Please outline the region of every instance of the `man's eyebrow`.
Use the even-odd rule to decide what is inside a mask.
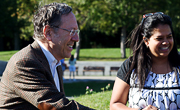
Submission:
[[[172,32],[168,34],[168,35],[172,35]]]

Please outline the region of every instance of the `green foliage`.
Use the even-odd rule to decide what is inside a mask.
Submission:
[[[180,10],[179,12],[180,1],[174,0],[122,0],[75,0],[77,1],[71,0],[62,0],[62,2],[64,2],[68,4],[73,7],[73,10],[76,15],[81,31],[85,30],[90,29],[88,30],[93,30],[93,32],[99,32],[107,34],[105,35],[116,36],[121,31],[120,29],[125,26],[127,29],[127,33],[131,33],[130,32],[137,24],[139,24],[142,18],[143,14],[153,12],[161,11],[165,13],[166,14],[170,15],[173,21],[173,27],[177,36],[179,36],[180,24]],[[91,34],[87,32],[86,33],[90,34],[89,36],[87,35],[83,35],[83,37],[91,37]]]
[[[11,1],[13,0],[1,0],[0,3],[1,10],[0,11],[1,14],[0,19],[1,19],[0,22],[1,26],[0,29],[0,33],[1,37],[9,37],[13,36],[13,32],[16,31],[17,28],[13,28],[11,27],[16,27],[15,21],[16,23],[17,19],[18,18],[14,17],[16,12],[16,8],[17,6],[15,0]]]
[[[92,94],[97,92],[93,91],[93,89],[90,89],[88,85],[86,88],[86,90],[85,94],[87,95]]]
[[[86,90],[85,94],[87,95],[96,93],[96,91],[92,91],[94,90],[88,87],[90,86],[86,86]],[[106,86],[101,88],[102,92],[106,91],[110,88],[110,84],[109,82],[107,86],[106,84]]]
[[[103,92],[108,90],[110,87],[110,82],[109,84],[102,88],[101,89]]]
[[[123,26],[127,26],[132,23],[129,23],[135,19],[130,19],[133,17],[131,16],[136,16],[137,12],[133,15],[131,9],[130,0],[125,0],[121,1],[117,0],[79,0],[77,1],[67,0],[63,2],[65,2],[73,6],[78,21],[80,25],[80,29],[82,30],[91,27],[93,27],[93,30],[99,32],[105,33],[108,35],[115,36],[113,35],[119,31],[117,30]]]
[[[0,15],[1,20],[1,22],[0,20],[2,26],[0,28],[1,32],[0,30],[1,37],[13,37],[14,35],[14,33],[18,33],[21,37],[26,37],[28,36],[27,33],[32,33],[32,28],[31,31],[26,29],[28,28],[26,27],[30,26],[30,23],[32,19],[32,13],[33,15],[35,5],[38,3],[37,0],[2,0],[0,1],[1,9],[1,17]],[[27,30],[24,30],[25,29]]]
[[[32,19],[32,15],[34,11],[34,8],[38,2],[36,1],[38,0],[1,0],[0,3],[1,10],[0,11],[1,14],[0,19],[1,19],[0,24],[2,25],[0,28],[0,36],[3,43],[2,45],[1,43],[1,48],[6,47],[4,48],[6,49],[10,48],[11,49],[15,48],[18,49],[19,49],[20,45],[18,41],[19,41],[20,37],[22,39],[28,40],[28,37],[32,37],[33,31],[33,27],[31,24]],[[17,42],[12,42],[15,41]]]
[[[32,37],[33,33],[33,22],[32,24],[33,15],[35,11],[38,7],[38,0],[17,0],[17,12],[16,10],[18,21],[20,32],[20,38],[23,39],[23,38],[27,40],[29,40],[29,37]]]
[[[39,6],[38,4],[44,5],[49,3],[56,2],[62,2],[66,3],[71,6],[72,6],[74,14],[75,14],[81,30],[81,42],[82,40],[81,46],[88,45],[85,47],[102,47],[107,44],[112,43],[113,45],[113,42],[106,43],[102,43],[98,44],[97,42],[103,42],[112,39],[111,35],[112,36],[120,36],[121,30],[122,27],[126,27],[127,31],[127,36],[131,31],[142,19],[142,15],[146,13],[153,12],[161,11],[168,15],[172,18],[174,31],[178,42],[180,39],[180,32],[179,34],[180,26],[180,10],[179,12],[180,1],[174,0],[116,0],[75,0],[77,1],[71,0],[26,0],[0,0],[1,11],[1,17],[0,15],[1,20],[0,22],[2,26],[0,28],[0,33],[1,37],[12,38],[16,35],[22,39],[28,40],[33,34],[33,24],[31,23],[32,19],[32,15]],[[11,42],[7,41],[12,45],[12,39]],[[118,47],[120,45],[115,45]],[[121,40],[117,41],[118,42]]]

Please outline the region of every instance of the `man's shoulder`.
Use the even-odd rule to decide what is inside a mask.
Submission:
[[[36,59],[37,55],[36,57],[36,54],[41,53],[39,49],[37,52],[37,48],[35,48],[34,49],[33,44],[31,44],[27,45],[27,46],[23,48],[12,56],[9,61],[15,61],[13,62],[24,60],[32,59]]]
[[[37,42],[35,40],[32,44],[28,44],[27,46],[23,48],[13,55],[13,57],[16,56],[14,57],[19,56],[27,56],[27,54],[31,54],[30,55],[34,53],[42,51],[41,50],[41,49]]]
[[[32,51],[30,47],[30,45],[27,46],[20,50],[12,56],[10,60],[13,59],[21,59],[26,57],[30,57],[32,53],[31,51]]]
[[[40,52],[38,52],[42,54],[38,55],[40,54],[36,53],[36,49],[32,48],[31,44],[30,46],[29,44],[28,46],[22,49],[18,52],[12,56],[8,62],[8,63],[7,67],[9,68],[16,67],[14,68],[20,67],[24,67],[39,68],[44,68],[44,66],[48,67],[48,62],[47,62],[45,57],[43,57],[43,53]]]

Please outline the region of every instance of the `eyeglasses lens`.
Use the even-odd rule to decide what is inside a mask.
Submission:
[[[70,33],[70,35],[74,36],[77,32],[78,36],[80,31],[79,29],[77,30],[72,29]]]

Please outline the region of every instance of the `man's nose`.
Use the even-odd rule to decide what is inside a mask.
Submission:
[[[72,38],[73,41],[78,42],[79,40],[79,35],[76,33]]]

